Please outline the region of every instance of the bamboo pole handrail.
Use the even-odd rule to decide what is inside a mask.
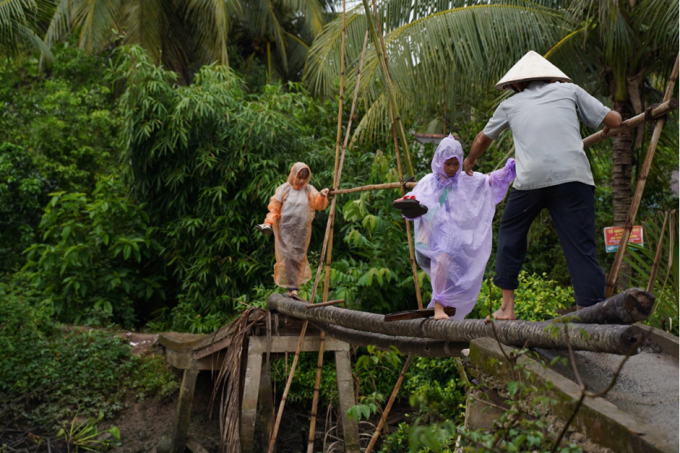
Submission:
[[[648,150],[638,180],[620,242],[605,288],[605,298],[612,295],[622,266],[627,246],[634,224],[639,206],[640,205],[646,182],[665,121],[665,117],[658,119],[651,137]],[[666,102],[671,100],[678,74],[680,58],[680,54],[678,54],[667,86],[663,101]]]
[[[402,187],[402,186],[408,189],[414,188],[417,184],[417,182],[408,182],[403,184],[399,182],[394,182],[392,183],[374,184],[345,189],[331,190],[328,195],[334,195],[354,193],[359,192],[366,191],[379,190],[398,189]]]
[[[591,146],[613,136],[634,128],[642,124],[648,119],[654,120],[664,116],[678,108],[679,103],[677,99],[668,99],[645,112],[641,113],[622,122],[620,127],[610,130],[605,134],[603,130],[601,130],[583,139],[583,144],[584,148]]]

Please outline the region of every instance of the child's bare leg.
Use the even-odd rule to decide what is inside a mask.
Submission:
[[[445,289],[448,276],[448,270],[450,262],[450,258],[448,254],[444,253],[437,257],[436,264],[436,268],[433,273],[432,283],[435,293],[440,293]],[[435,300],[434,315],[434,320],[445,319],[449,319],[449,317],[444,310],[444,306]]]
[[[435,320],[446,319],[450,319],[449,315],[446,314],[444,310],[444,306],[440,304],[441,303],[435,301],[434,312],[434,318]]]
[[[514,307],[514,290],[510,289],[502,289],[502,301],[501,308],[495,312],[492,315],[495,320],[515,320],[516,318]],[[486,319],[487,323],[489,320],[489,316]]]

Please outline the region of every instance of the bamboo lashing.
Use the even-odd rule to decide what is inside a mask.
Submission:
[[[378,425],[375,430],[370,442],[364,453],[371,453],[385,424],[395,400],[412,360],[412,356],[409,354],[404,364],[389,400],[383,412]]]
[[[358,95],[364,59],[368,41],[368,29],[365,34],[357,75],[357,79],[344,140],[334,183],[334,189],[338,188],[342,171],[356,106]],[[310,427],[307,453],[313,453],[315,429],[316,425],[319,393],[326,334],[322,331],[320,334],[320,341],[314,387],[313,392],[312,408],[310,422]],[[326,263],[324,281],[324,288],[322,301],[327,303],[330,283],[330,267],[332,260],[332,245],[334,233],[335,207],[335,202],[332,211],[329,215],[329,222],[331,226],[329,240],[329,246],[326,257]]]
[[[647,153],[636,187],[617,252],[608,279],[605,290],[605,298],[610,297],[613,293],[623,261],[627,246],[633,227],[651,165],[661,133],[666,120],[665,117],[661,117],[656,122]],[[663,100],[665,102],[670,101],[678,75],[678,70],[680,53],[676,59],[667,87]]]
[[[341,48],[341,64],[339,98],[338,117],[336,137],[336,150],[334,172],[334,180],[333,187],[337,188],[339,177],[338,171],[339,167],[340,141],[342,136],[342,117],[344,93],[345,47],[346,9],[346,2],[343,0],[342,25]],[[299,358],[303,342],[308,325],[306,319],[303,323],[296,347],[296,351],[286,383],[269,441],[268,453],[273,453],[286,401],[292,382]],[[335,211],[336,202],[337,198],[333,198],[330,208],[330,212],[326,228],[324,240],[315,279],[310,297],[310,301],[313,303],[315,296],[325,254],[329,243],[332,237],[332,224],[333,220],[332,215]],[[323,348],[323,338],[319,348]]]

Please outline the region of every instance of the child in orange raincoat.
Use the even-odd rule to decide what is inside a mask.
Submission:
[[[275,247],[276,263],[274,267],[274,280],[278,286],[288,289],[288,296],[295,299],[300,300],[297,291],[300,286],[311,279],[311,269],[307,259],[307,250],[311,239],[312,223],[316,211],[325,209],[328,205],[328,195],[329,189],[324,189],[320,192],[310,185],[311,171],[306,164],[299,162],[292,166],[287,182],[278,187],[268,206],[269,213],[263,224],[255,226],[258,230],[268,235],[273,232],[275,237]]]

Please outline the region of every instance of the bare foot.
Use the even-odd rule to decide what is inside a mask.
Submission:
[[[515,312],[514,311],[514,307],[506,308],[505,309],[502,305],[501,308],[495,312],[494,311],[493,316],[494,320],[516,320]],[[488,315],[485,320],[485,323],[488,323],[490,321],[490,317]]]
[[[288,297],[295,300],[300,301],[304,301],[298,294],[298,292],[294,290],[295,291],[288,291]]]
[[[451,318],[445,312],[443,306],[437,302],[435,302],[434,313],[434,319],[436,320],[447,319]]]

